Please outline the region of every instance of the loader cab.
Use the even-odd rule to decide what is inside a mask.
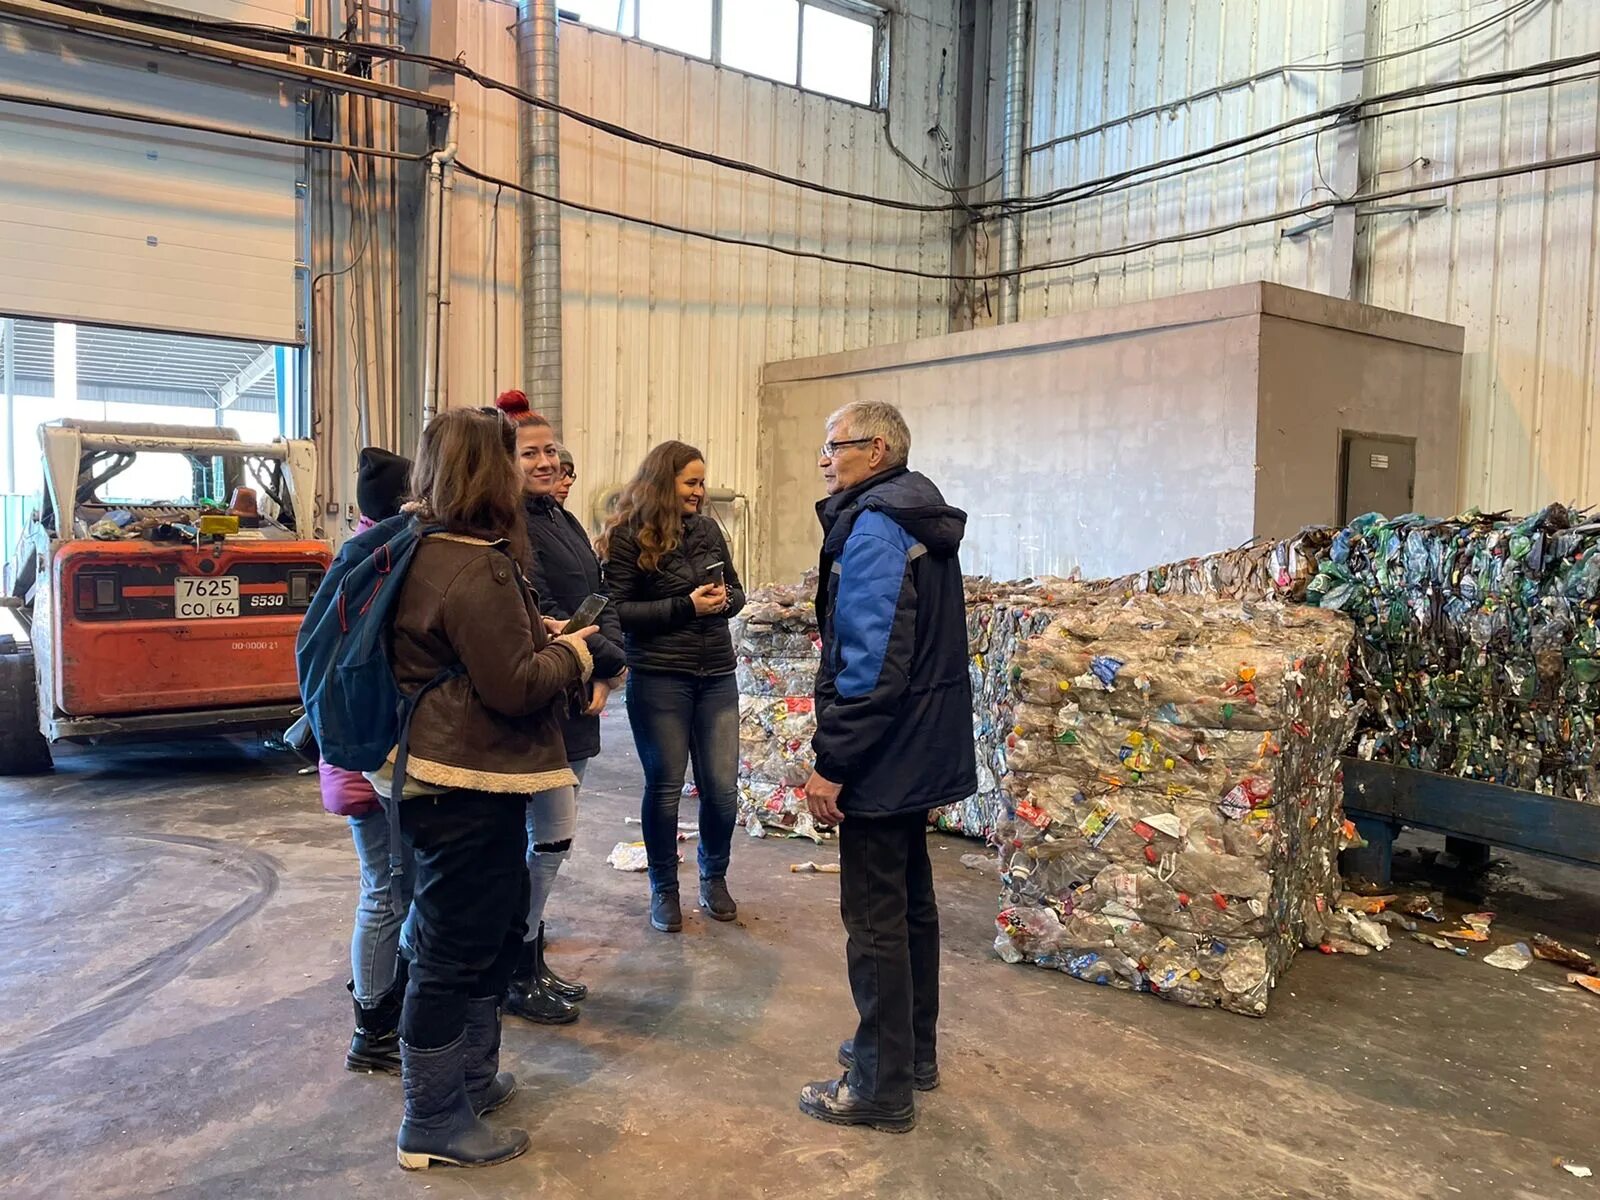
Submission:
[[[0,625],[0,773],[47,766],[51,743],[286,727],[299,700],[293,650],[301,618],[330,562],[331,548],[311,531],[316,459],[309,441],[246,444],[231,430],[57,420],[39,427],[46,481],[17,557],[18,567],[5,612],[14,627],[8,637]]]

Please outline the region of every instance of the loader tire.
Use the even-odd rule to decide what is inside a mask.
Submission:
[[[53,765],[49,744],[40,732],[34,663],[31,647],[18,643],[8,635],[0,636],[0,775],[26,775],[49,771]]]

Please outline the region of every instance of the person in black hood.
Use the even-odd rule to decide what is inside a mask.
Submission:
[[[714,519],[704,513],[706,464],[697,448],[671,440],[654,447],[624,491],[599,543],[608,590],[623,626],[630,671],[626,705],[646,778],[641,817],[651,888],[650,924],[660,932],[676,933],[683,929],[678,880],[678,813],[686,769],[692,759],[699,798],[699,899],[704,912],[717,921],[734,921],[738,909],[725,883],[738,807],[739,701],[729,620],[744,606],[744,593],[723,536]]]
[[[524,513],[532,554],[530,578],[542,616],[567,621],[590,595],[601,592],[601,566],[585,529],[555,498],[562,476],[557,443],[550,422],[531,410],[524,392],[512,390],[502,394],[495,403],[517,428],[517,453],[524,480]],[[576,825],[578,787],[563,787],[536,794],[528,800],[528,867],[530,882],[528,936],[505,998],[505,1011],[540,1024],[566,1024],[578,1019],[578,1003],[587,997],[587,986],[555,975],[545,960],[544,910],[560,868],[569,855]],[[613,690],[621,686],[626,670],[621,628],[614,610],[609,604],[598,616],[599,633],[587,640],[594,667],[587,708],[567,713],[561,723],[569,766],[581,782],[588,761],[601,751],[600,717]]]
[[[824,533],[816,607],[823,646],[816,691],[815,769],[806,786],[808,808],[819,821],[839,827],[841,913],[846,930],[848,974],[859,1017],[856,1035],[838,1048],[844,1077],[810,1084],[801,1090],[800,1109],[824,1121],[904,1133],[916,1125],[913,1091],[937,1087],[936,1029],[939,1007],[939,919],[926,843],[928,810],[969,797],[977,787],[963,581],[958,555],[966,520],[925,476],[906,469],[911,434],[897,408],[879,402],[856,402],[830,417],[819,461],[830,496],[817,507]]]

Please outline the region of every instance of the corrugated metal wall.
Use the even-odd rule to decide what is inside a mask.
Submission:
[[[1378,215],[1362,221],[1356,274],[1358,300],[1462,324],[1468,332],[1461,504],[1527,510],[1553,500],[1595,501],[1596,310],[1600,307],[1600,235],[1596,231],[1597,171],[1591,166],[1441,191],[1449,207],[1435,213]],[[1343,59],[1343,0],[1036,0],[1030,145],[1285,63]],[[1298,206],[1326,187],[1335,143],[1331,134],[1162,182],[1127,188],[1029,218],[1023,263],[1050,261]],[[1599,92],[1590,80],[1551,90],[1446,105],[1378,121],[1364,191],[1595,149]],[[1332,233],[1326,228],[1296,239],[1270,225],[1027,278],[1022,307],[1027,317],[1261,278],[1326,291],[1331,274]],[[1182,154],[1337,102],[1339,75],[1297,73],[1093,133],[1030,156],[1027,192],[1034,194]],[[1463,41],[1386,62],[1367,72],[1369,93],[1600,49],[1600,5],[1593,0],[1540,0]],[[1512,0],[1371,0],[1369,52],[1384,55],[1439,39],[1508,9]],[[991,100],[991,154],[998,150]]]
[[[945,332],[946,284],[720,245],[569,212],[563,220],[565,430],[580,463],[581,514],[600,490],[626,480],[650,446],[665,438],[689,439],[708,454],[712,483],[754,494],[758,373],[763,363]],[[889,152],[881,112],[810,94],[576,25],[562,26],[561,92],[564,103],[656,136],[861,192],[932,202],[944,199]],[[949,220],[844,202],[645,148],[564,120],[561,171],[563,196],[659,220],[834,254],[945,272],[950,260]],[[955,38],[952,0],[901,0],[891,28],[890,109],[895,141],[920,163],[938,113],[941,70],[947,67],[943,119],[948,128],[954,119]]]
[[[1600,450],[1594,435],[1596,400],[1596,315],[1600,302],[1600,234],[1596,227],[1597,167],[1589,165],[1440,192],[1450,207],[1422,218],[1374,218],[1364,235],[1365,297],[1372,303],[1460,323],[1467,328],[1463,502],[1526,511],[1553,501],[1600,501]],[[1380,123],[1378,149],[1384,187],[1408,179],[1440,178],[1595,150],[1600,88],[1588,81],[1395,116]],[[1458,44],[1385,64],[1379,74],[1383,90],[1600,50],[1600,4],[1592,0],[1547,0],[1513,22]],[[1381,13],[1384,45],[1426,43],[1505,7],[1505,0],[1385,0]]]
[[[698,444],[709,458],[713,485],[755,493],[758,372],[766,362],[944,333],[947,321],[945,284],[721,245],[567,210],[563,218],[565,436],[580,463],[572,510],[591,521],[593,501],[628,477],[653,443],[673,436]],[[565,21],[561,27],[561,100],[569,106],[665,139],[856,191],[936,204],[946,199],[894,156],[886,143],[883,112],[810,94]],[[744,238],[943,273],[949,268],[951,228],[945,213],[922,216],[840,201],[625,142],[566,119],[562,120],[562,195],[578,202]],[[520,197],[457,174],[451,212],[452,272],[447,402],[455,407],[489,403],[498,390],[521,385]],[[890,113],[896,144],[925,169],[937,170],[926,131],[937,121],[955,127],[955,0],[900,0],[891,19]],[[434,19],[451,41],[434,49],[500,79],[516,80],[515,6],[502,0],[457,0]],[[518,104],[511,96],[457,82],[459,160],[503,179],[518,180]],[[355,437],[348,416],[334,411],[322,425],[332,499],[346,512]],[[347,345],[330,345],[321,388],[352,378]],[[323,320],[348,310],[341,279],[332,279],[318,301]],[[351,251],[341,248],[329,261],[342,266]]]
[[[1105,127],[1026,156],[1025,191],[1031,195],[1103,179],[1128,168],[1173,158],[1318,109],[1330,102],[1338,83],[1332,75],[1283,76],[1127,123],[1118,118],[1286,63],[1322,58],[1338,42],[1341,0],[1037,0],[1033,22],[1033,81],[1027,139],[1030,146],[1079,131]],[[1318,183],[1317,146],[1309,137],[1272,151],[1161,181],[1108,183],[1106,191],[1029,217],[1024,226],[1024,263],[1057,261],[1295,206]],[[1021,307],[1024,318],[1264,279],[1305,287],[1319,286],[1328,239],[1282,239],[1274,226],[1262,227],[1026,277]]]
[[[520,375],[520,234],[518,194],[456,174],[450,227],[453,239],[450,350],[445,380],[450,406],[491,404],[498,391],[523,384]],[[453,89],[459,109],[457,134],[461,161],[498,178],[519,182],[518,102],[509,95],[462,82]],[[514,28],[518,9],[502,0],[460,0],[455,23],[456,49],[478,70],[491,77],[515,82],[519,76]],[[573,27],[562,25],[563,37]]]

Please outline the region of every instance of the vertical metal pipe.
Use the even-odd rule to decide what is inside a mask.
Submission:
[[[1029,0],[1010,0],[1007,33],[1007,56],[1004,82],[1002,196],[1009,199],[1018,197],[1022,194],[1028,84],[1027,35]],[[1014,214],[1003,217],[1000,251],[1000,270],[1003,274],[1000,319],[1003,324],[1018,320],[1021,280],[1017,273],[1021,260],[1023,217]]]
[[[522,202],[522,289],[523,369],[530,405],[548,418],[558,441],[562,436],[562,333],[559,205],[554,201],[524,195]],[[559,100],[557,0],[522,0],[518,27],[520,84],[540,99]],[[552,197],[559,195],[559,116],[550,110],[525,105],[521,131],[521,181],[523,186]]]
[[[360,254],[360,259],[353,259],[348,276],[338,281],[341,289],[350,289],[352,369],[359,444],[363,446],[381,444],[381,433],[374,435],[381,426],[374,419],[375,405],[381,405],[381,394],[375,401],[367,319],[368,280],[370,276],[370,262],[366,259],[371,246],[373,212],[364,173],[365,165],[356,155],[346,161],[346,206],[352,254]],[[366,101],[352,95],[346,99],[346,130],[352,143],[361,145],[365,136],[363,116],[368,114]],[[357,221],[363,222],[364,234],[357,232]]]
[[[423,221],[425,288],[423,353],[423,397],[422,422],[424,426],[432,419],[438,409],[438,379],[439,369],[438,350],[440,211],[440,199],[442,167],[436,155],[429,164],[425,195]]]
[[[430,162],[424,217],[426,288],[425,312],[428,325],[425,338],[423,425],[445,406],[448,395],[447,385],[451,255],[451,243],[448,206],[454,186],[453,173],[457,149],[457,106],[452,102],[446,120],[445,147],[433,155]]]
[[[437,362],[439,384],[438,399],[441,408],[448,408],[450,371],[449,350],[452,268],[451,204],[455,181],[454,158],[456,148],[453,136],[447,152],[443,155],[439,205],[440,240],[438,277],[438,339]]]

